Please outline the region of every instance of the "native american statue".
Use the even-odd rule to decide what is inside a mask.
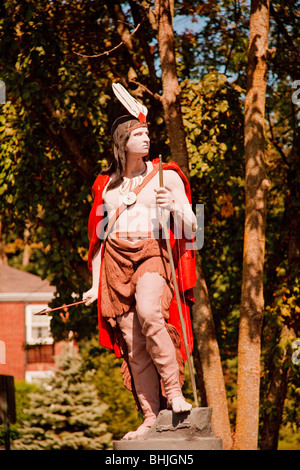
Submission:
[[[170,406],[175,414],[190,410],[193,406],[185,400],[181,390],[184,380],[184,364],[193,347],[193,341],[190,314],[196,277],[194,254],[191,245],[196,228],[196,218],[191,208],[190,188],[187,179],[176,163],[165,163],[159,166],[159,159],[149,160],[150,139],[146,121],[147,109],[137,101],[119,84],[113,84],[114,93],[129,113],[116,119],[111,129],[114,147],[114,158],[112,164],[98,176],[93,186],[94,201],[88,223],[89,241],[89,268],[92,273],[92,288],[82,296],[88,306],[98,299],[98,311],[100,344],[114,351],[117,356],[125,358],[121,368],[125,385],[133,392],[138,408],[144,415],[144,422],[137,430],[127,433],[122,439],[135,439],[144,435],[153,424],[160,410]],[[171,270],[170,255],[176,274],[179,296],[174,297],[174,280]],[[168,241],[162,231],[162,211],[168,223]],[[179,307],[184,323],[184,332],[178,315]]]

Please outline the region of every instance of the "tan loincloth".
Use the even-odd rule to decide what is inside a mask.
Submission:
[[[161,301],[162,314],[167,320],[169,317],[169,309],[173,294],[168,254],[165,240],[157,239],[143,239],[133,244],[124,239],[109,237],[106,242],[101,275],[101,313],[104,318],[111,319],[128,312],[135,302],[135,290],[138,279],[146,272],[155,272],[159,274],[167,281]],[[113,327],[116,321],[109,320]]]

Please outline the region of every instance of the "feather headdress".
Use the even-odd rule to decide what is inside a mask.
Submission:
[[[132,131],[137,128],[147,126],[146,118],[148,111],[146,107],[131,96],[129,92],[119,83],[113,83],[112,86],[114,94],[126,109],[129,114],[118,117],[114,122],[111,130],[114,146],[113,150],[114,152],[114,159],[113,161],[107,170],[102,171],[102,174],[108,174],[113,176],[108,186],[108,189],[112,189],[122,182],[126,161],[126,153],[125,148],[131,132]]]
[[[146,118],[148,111],[146,107],[135,99],[120,83],[113,83],[112,86],[115,95],[122,104],[130,114],[136,118],[142,123],[146,123]]]

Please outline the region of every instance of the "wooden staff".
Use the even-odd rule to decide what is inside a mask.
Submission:
[[[180,321],[183,337],[189,371],[194,398],[195,406],[198,407],[198,399],[197,395],[195,379],[192,365],[191,358],[189,351],[186,329],[181,306],[181,301],[177,282],[174,263],[170,242],[168,234],[168,230],[165,216],[164,209],[161,209],[161,213],[163,229],[166,241],[169,258],[170,265],[176,300],[177,303]],[[163,156],[159,155],[159,183],[160,187],[164,187],[163,178],[162,157]]]

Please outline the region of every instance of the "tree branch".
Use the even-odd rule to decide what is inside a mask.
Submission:
[[[90,174],[90,169],[87,161],[82,155],[80,148],[80,144],[78,140],[76,135],[69,130],[60,127],[57,133],[49,126],[47,130],[51,133],[52,139],[56,144],[59,148],[64,147],[64,153],[66,157],[75,169],[88,183],[92,182],[93,175]],[[55,114],[55,111],[49,99],[47,97],[44,101],[45,108],[48,112],[49,117],[57,122],[57,118]]]
[[[274,18],[278,26],[279,30],[280,31],[287,42],[295,58],[296,62],[300,63],[300,56],[298,50],[298,49],[294,44],[293,40],[286,28],[284,24],[279,17],[271,2],[270,5],[270,12],[271,14]]]
[[[146,92],[159,101],[162,102],[162,97],[158,93],[154,93],[151,91],[144,85],[143,84],[132,79],[130,79],[129,82],[132,83],[133,83],[143,88]]]
[[[88,55],[79,53],[80,52],[73,51],[73,53],[82,57],[89,58],[98,58],[105,55],[107,56],[116,50],[130,41],[132,36],[135,34],[140,27],[145,18],[145,16],[141,21],[129,35],[127,38],[128,39],[123,40],[117,45],[111,49],[99,54]]]
[[[147,34],[149,30],[153,29],[149,19],[149,6],[147,11],[144,7],[134,0],[129,0],[130,5],[132,14],[135,24],[141,23],[141,20],[147,18],[147,20],[139,30],[137,34],[138,39],[144,53],[144,55],[148,68],[151,87],[156,93],[159,89],[159,81],[157,78],[153,55],[150,49],[150,46]]]
[[[287,166],[289,167],[289,165],[285,154],[282,149],[276,141],[273,130],[273,126],[271,122],[271,118],[269,112],[267,112],[268,119],[270,132],[271,133],[272,143],[282,158],[282,159]]]

